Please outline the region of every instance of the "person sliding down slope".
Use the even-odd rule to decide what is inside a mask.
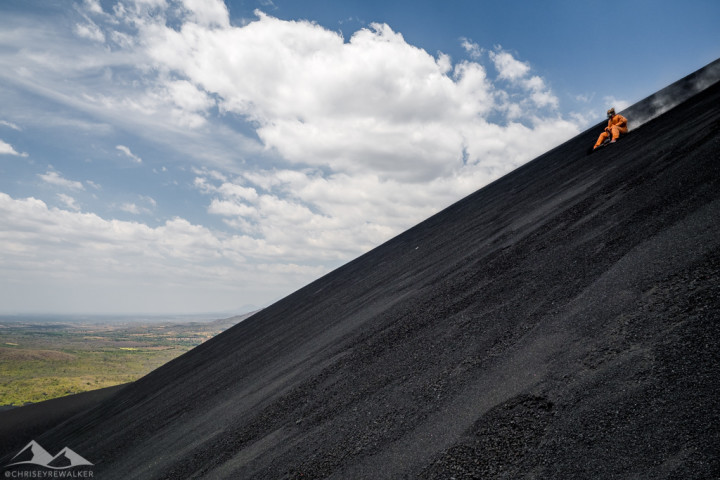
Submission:
[[[627,119],[620,114],[616,114],[614,108],[612,108],[607,111],[608,121],[608,125],[605,129],[605,131],[601,133],[593,149],[597,149],[609,136],[612,136],[611,144],[612,143],[616,142],[620,135],[628,132],[628,128]]]

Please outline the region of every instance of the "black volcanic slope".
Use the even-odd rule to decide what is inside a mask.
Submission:
[[[720,478],[720,166],[720,83],[716,83],[633,131],[619,143],[586,157],[602,127],[595,127],[461,201],[383,245],[322,278],[127,387],[93,409],[75,417],[35,440],[52,452],[68,446],[95,464],[95,478],[418,478],[422,479],[477,478]],[[639,112],[654,108],[647,101],[628,111]]]

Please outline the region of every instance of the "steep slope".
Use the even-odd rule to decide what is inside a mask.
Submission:
[[[97,478],[708,478],[718,476],[720,366],[720,174],[720,83],[716,83],[636,130],[619,143],[589,157],[584,154],[602,129],[593,128],[520,168],[374,250],[313,283],[131,385],[91,411],[74,417],[36,440],[51,451],[67,446],[94,463]]]

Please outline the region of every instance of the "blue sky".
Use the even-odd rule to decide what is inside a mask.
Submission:
[[[0,5],[0,314],[26,313],[95,314],[240,312],[265,306],[339,266],[600,121],[608,107],[623,108],[720,57],[720,2],[627,1],[617,5],[575,1],[411,1],[167,0],[1,0]]]

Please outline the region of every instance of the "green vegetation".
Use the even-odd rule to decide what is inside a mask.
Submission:
[[[0,326],[0,405],[22,405],[134,381],[243,319],[247,316],[206,323],[186,323],[103,325],[77,324],[37,324],[6,322]]]

